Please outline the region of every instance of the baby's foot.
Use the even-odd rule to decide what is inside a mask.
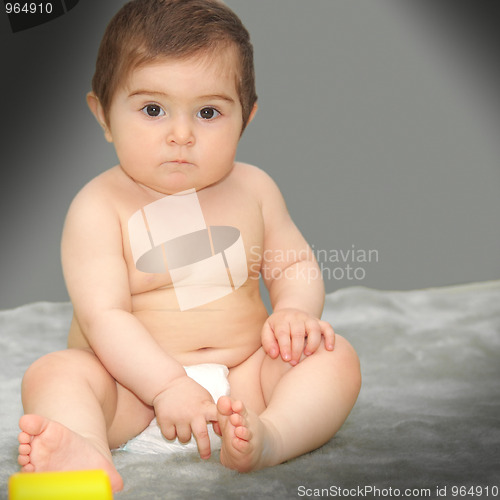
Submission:
[[[111,458],[107,458],[92,442],[67,428],[61,424],[37,415],[24,415],[20,420],[19,424],[21,429],[18,439],[20,444],[18,461],[23,472],[36,472],[81,470],[102,469],[106,471],[110,479],[112,490],[117,492],[123,488],[123,480],[112,463]]]
[[[272,429],[256,414],[246,409],[241,401],[236,401],[226,396],[222,396],[217,403],[219,425],[222,435],[222,440],[220,460],[223,465],[231,469],[235,469],[241,472],[248,472],[279,463],[272,458],[276,453],[275,441],[272,436]]]

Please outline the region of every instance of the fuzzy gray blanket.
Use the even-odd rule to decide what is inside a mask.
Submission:
[[[357,498],[403,497],[454,498],[470,495],[470,487],[482,488],[482,497],[499,496],[500,478],[500,280],[461,286],[402,292],[380,291],[359,287],[342,289],[328,296],[323,317],[354,345],[362,362],[363,386],[356,406],[337,436],[320,449],[276,467],[247,474],[239,474],[220,465],[216,454],[206,463],[193,454],[172,456],[140,455],[115,451],[115,462],[125,481],[125,491],[115,495],[115,499],[167,499],[306,498],[339,496]],[[20,380],[29,364],[44,353],[63,348],[72,308],[66,303],[37,303],[0,312],[0,381],[2,393],[0,411],[0,498],[7,498],[8,477],[17,471],[17,421],[22,412],[20,400]]]

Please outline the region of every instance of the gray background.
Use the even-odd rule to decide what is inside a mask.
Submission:
[[[242,139],[237,159],[258,165],[270,173],[281,187],[293,218],[319,256],[327,291],[357,285],[388,289],[409,289],[499,279],[500,147],[498,136],[500,121],[498,41],[498,15],[493,2],[367,0],[226,0],[251,31],[255,51],[260,111]],[[52,22],[12,35],[6,15],[0,13],[1,89],[2,126],[0,155],[2,167],[0,225],[1,250],[0,273],[0,309],[40,300],[67,300],[59,259],[59,242],[65,214],[74,195],[91,178],[116,163],[112,147],[106,143],[85,104],[98,46],[106,24],[123,0],[82,0],[73,10]],[[354,250],[358,258],[333,263],[324,257]],[[372,262],[359,262],[360,253],[372,251]]]

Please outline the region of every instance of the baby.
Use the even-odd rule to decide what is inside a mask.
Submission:
[[[267,174],[251,165],[234,162],[239,139],[257,111],[252,48],[247,32],[236,15],[218,0],[135,0],[126,4],[110,22],[101,44],[88,105],[115,149],[120,163],[89,182],[74,199],[67,216],[62,239],[62,260],[65,279],[74,309],[67,350],[46,355],[29,367],[23,380],[22,396],[25,415],[20,419],[19,462],[24,472],[104,468],[115,492],[123,488],[123,481],[113,464],[110,451],[142,432],[155,416],[164,436],[185,443],[194,436],[201,459],[210,457],[209,424],[221,438],[220,463],[241,473],[277,464],[317,448],[332,438],[350,413],[360,389],[360,365],[352,346],[321,319],[325,288],[314,255],[289,216],[281,193]],[[224,364],[229,370],[230,395],[214,400],[208,391],[187,375],[184,367],[204,363]],[[259,294],[259,277],[268,288],[273,311],[269,316]]]

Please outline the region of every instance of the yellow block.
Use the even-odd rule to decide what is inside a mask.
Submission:
[[[96,500],[113,500],[111,487],[108,475],[102,470],[84,470],[82,471],[52,472],[36,473],[19,473],[12,476],[9,481],[9,500],[85,500],[89,499]]]

